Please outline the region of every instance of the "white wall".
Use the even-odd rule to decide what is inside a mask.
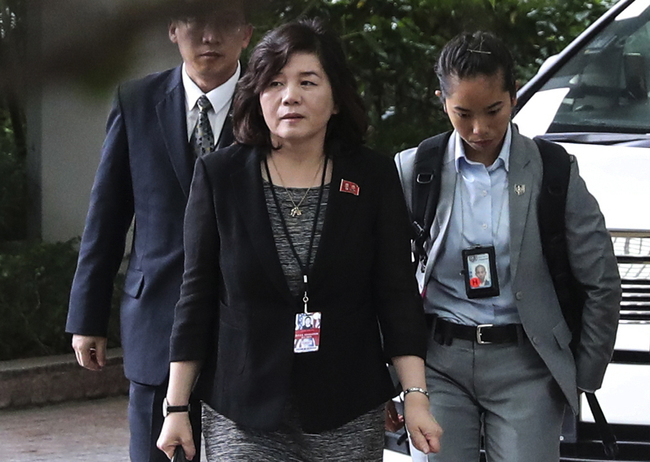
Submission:
[[[105,133],[105,123],[117,81],[103,88],[92,87],[77,77],[57,77],[46,82],[41,91],[29,91],[28,114],[28,131],[32,171],[36,195],[36,210],[40,210],[40,228],[42,239],[49,241],[67,240],[82,233],[88,206],[89,197]],[[116,3],[110,1],[61,0],[54,2],[43,2],[40,27],[42,33],[39,48],[42,56],[58,51],[70,40],[70,31],[101,25]],[[138,77],[178,65],[181,61],[176,48],[168,39],[166,25],[162,23],[144,31],[138,38],[123,79]],[[78,56],[82,63],[84,56]]]

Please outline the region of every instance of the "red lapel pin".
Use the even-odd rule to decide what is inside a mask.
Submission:
[[[342,179],[339,191],[352,194],[358,197],[360,189],[359,187],[356,183],[346,180]]]

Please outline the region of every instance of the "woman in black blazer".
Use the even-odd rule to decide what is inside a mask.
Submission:
[[[285,25],[267,34],[253,52],[234,99],[234,125],[237,144],[197,160],[185,221],[185,272],[171,340],[171,373],[166,402],[168,415],[157,445],[170,456],[180,444],[190,458],[195,453],[185,407],[193,385],[204,402],[204,431],[208,460],[382,460],[384,404],[395,395],[386,362],[393,361],[405,392],[405,421],[415,445],[426,452],[437,451],[440,428],[428,412],[423,359],[426,349],[425,322],[420,298],[412,272],[407,211],[393,162],[361,145],[367,125],[364,108],[338,39],[315,21],[306,20]]]

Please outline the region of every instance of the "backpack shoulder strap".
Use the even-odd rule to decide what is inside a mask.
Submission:
[[[565,220],[566,202],[571,166],[571,159],[568,153],[559,145],[539,138],[534,138],[539,148],[543,166],[542,186],[538,203],[538,218],[543,252],[553,281],[555,290],[565,319],[573,335],[572,347],[576,346],[579,339],[579,334],[584,297],[580,295],[581,288],[573,276],[568,258]]]
[[[416,236],[414,240],[414,251],[426,266],[426,254],[424,246],[434,219],[440,193],[442,161],[452,130],[424,140],[418,147],[415,156],[412,180],[412,191],[411,202],[412,222]]]
[[[564,235],[565,225],[564,215],[570,174],[570,156],[562,146],[537,137],[533,139],[538,146],[541,157],[543,167],[542,188],[539,201],[539,216],[545,220],[540,220],[540,228],[543,234],[560,234]]]

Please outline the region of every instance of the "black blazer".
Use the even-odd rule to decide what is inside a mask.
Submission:
[[[186,123],[185,94],[181,76],[181,66],[123,84],[118,89],[107,123],[107,132],[91,195],[90,204],[80,248],[78,264],[71,291],[66,331],[74,334],[107,336],[113,282],[122,260],[129,226],[135,218],[135,230],[121,306],[121,333],[126,377],[135,382],[157,386],[167,379],[169,364],[169,337],[173,321],[174,306],[178,300],[183,270],[183,216],[189,193],[194,161],[189,147]],[[233,141],[231,123],[227,119],[219,142],[219,146],[227,146]]]
[[[322,312],[320,351],[313,353],[293,354],[294,316],[303,309],[302,303],[290,293],[279,260],[264,196],[260,165],[261,153],[249,146],[236,145],[200,159],[196,164],[185,220],[185,271],[172,334],[171,361],[205,360],[200,382],[201,397],[218,412],[243,425],[268,430],[277,428],[289,395],[295,398],[304,431],[315,432],[335,428],[376,407],[395,395],[386,364],[389,357],[408,355],[424,357],[426,350],[425,323],[421,300],[412,271],[407,210],[393,161],[362,147],[353,155],[335,155],[329,197],[323,231],[310,275],[310,310]],[[339,191],[342,179],[358,184],[359,195]]]

